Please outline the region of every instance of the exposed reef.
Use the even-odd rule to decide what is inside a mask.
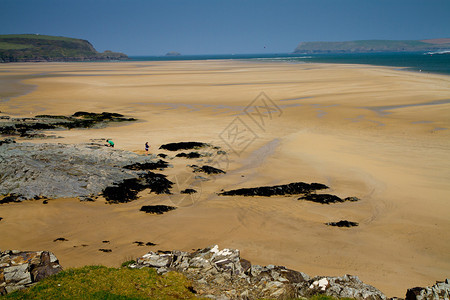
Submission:
[[[121,114],[108,112],[96,113],[79,111],[70,116],[56,115],[38,115],[32,118],[12,118],[8,116],[2,116],[0,120],[0,135],[9,136],[15,136],[29,138],[39,138],[48,137],[41,131],[50,130],[84,128],[98,128],[106,126],[109,122],[126,122],[137,121],[133,118],[127,118]]]
[[[80,145],[16,143],[3,143],[0,147],[0,166],[2,183],[0,187],[0,203],[19,202],[24,200],[52,198],[78,197],[82,200],[95,198],[99,194],[104,193],[110,202],[116,202],[127,201],[135,199],[138,192],[146,188],[158,194],[163,193],[170,193],[171,182],[163,175],[149,171],[131,170],[124,166],[141,166],[164,167],[166,163],[155,161],[153,156],[144,156],[131,152],[107,147],[100,145],[84,144]]]
[[[324,223],[329,226],[344,227],[354,227],[360,225],[356,222],[355,222],[344,220],[342,220],[338,222],[332,222]]]
[[[147,206],[142,206],[140,210],[146,213],[155,214],[162,214],[172,210],[176,209],[176,207],[164,205],[145,205]]]
[[[200,167],[196,165],[191,165],[190,167],[192,168],[194,172],[202,172],[208,174],[225,174],[226,172],[220,169],[206,165]]]
[[[200,148],[209,146],[209,144],[201,142],[178,142],[174,143],[170,143],[166,144],[160,146],[159,149],[162,149],[170,151],[188,150],[193,149],[198,149]]]
[[[301,182],[288,183],[290,184],[271,186],[265,186],[253,188],[243,188],[234,190],[226,191],[219,193],[219,195],[226,196],[264,196],[268,197],[273,196],[290,195],[307,194],[318,190],[327,189],[327,186],[319,183],[312,183],[310,184]]]
[[[183,153],[179,153],[175,156],[178,157],[184,157],[190,159],[196,158],[200,158],[202,156],[201,154],[197,152],[193,152],[187,153],[181,152]]]
[[[348,201],[353,202],[358,201],[360,200],[356,197],[347,197],[343,199],[335,195],[327,194],[308,194],[297,199],[300,200],[305,200],[323,204],[338,203],[340,203]]]

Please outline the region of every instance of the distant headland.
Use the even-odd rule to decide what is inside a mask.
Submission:
[[[114,52],[108,50],[101,53],[96,50],[91,43],[85,40],[65,37],[31,34],[12,34],[10,35],[0,35],[0,63],[13,62],[38,62],[55,61],[59,62],[78,61],[116,60],[121,60],[128,59],[128,56],[122,53]]]
[[[175,51],[171,51],[167,53],[166,52],[166,56],[181,56],[181,53]]]
[[[442,38],[440,39],[416,40],[365,40],[336,42],[301,42],[294,51],[294,53],[303,53],[307,54],[318,53],[358,53],[381,52],[403,52],[426,51],[441,51],[450,50],[450,38]]]

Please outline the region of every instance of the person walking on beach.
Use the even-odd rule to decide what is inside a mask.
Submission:
[[[146,155],[148,155],[149,147],[151,146],[148,145],[148,141],[147,143],[146,141],[145,146]]]
[[[109,144],[106,146],[109,146],[113,148],[114,148],[114,142],[112,140],[108,139],[105,141]]]

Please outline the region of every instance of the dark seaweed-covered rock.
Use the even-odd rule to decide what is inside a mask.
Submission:
[[[109,253],[113,251],[110,249],[100,249],[98,250],[102,252]]]
[[[124,168],[132,170],[149,170],[162,169],[167,168],[169,164],[167,162],[160,159],[156,162],[155,162],[135,163],[130,165],[124,166]]]
[[[102,194],[109,203],[124,203],[132,201],[138,199],[137,194],[145,189],[149,188],[151,192],[158,194],[171,194],[170,189],[174,183],[166,178],[166,175],[155,173],[148,171],[148,172],[139,174],[139,178],[126,179],[112,186],[105,188]]]
[[[176,209],[176,207],[164,205],[149,205],[145,206],[142,206],[140,210],[146,213],[157,214],[162,214],[169,211]]]
[[[53,241],[53,242],[62,241],[68,241],[68,240],[62,237],[61,237],[59,238],[58,238],[54,240]]]
[[[136,241],[132,243],[135,244],[138,246],[145,246],[143,245],[148,246],[154,246],[157,244],[150,242],[145,243],[141,241]]]
[[[344,220],[342,220],[338,222],[332,222],[324,223],[329,226],[344,227],[354,227],[360,225],[356,222],[355,222]]]
[[[308,194],[297,199],[300,200],[305,200],[320,203],[322,204],[339,203],[347,201],[358,201],[359,199],[355,197],[348,197],[344,199],[341,198],[335,195],[327,194]]]
[[[253,188],[243,188],[234,190],[226,191],[219,193],[219,195],[228,196],[233,196],[237,195],[244,196],[273,196],[288,195],[305,194],[313,192],[317,190],[325,189],[329,188],[327,186],[319,183],[312,183],[310,184],[302,182],[289,183],[289,184],[273,186],[265,186]]]
[[[119,183],[113,186],[107,187],[103,190],[103,195],[109,203],[124,203],[129,202],[138,198],[137,195],[139,192],[145,189],[145,187],[140,181],[140,179],[134,178],[126,179]]]
[[[184,157],[190,159],[197,158],[201,157],[201,154],[197,152],[193,152],[187,153],[182,152],[182,153],[177,154],[176,157]]]
[[[226,172],[220,169],[205,165],[201,167],[199,167],[196,165],[192,165],[189,167],[192,167],[194,172],[203,172],[207,174],[218,174],[222,173],[225,174]]]
[[[15,202],[22,202],[24,199],[24,197],[20,195],[12,193],[6,196],[2,199],[0,200],[0,204],[3,204]]]
[[[188,189],[190,188],[183,190],[179,193],[184,194],[190,194],[197,193],[197,191],[193,189]]]
[[[149,187],[152,193],[153,192],[157,194],[171,194],[170,189],[174,183],[172,182],[166,178],[168,176],[161,174],[155,173],[148,171],[148,172],[140,176],[144,181],[145,179],[145,185],[148,189]]]
[[[167,155],[163,153],[159,153],[157,156],[162,158],[166,158],[167,156]]]
[[[179,142],[177,143],[171,143],[165,144],[160,146],[159,149],[162,149],[172,151],[185,150],[203,148],[201,147],[209,146],[208,144],[200,142]]]

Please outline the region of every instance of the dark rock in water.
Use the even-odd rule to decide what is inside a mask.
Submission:
[[[193,152],[187,153],[182,152],[182,153],[177,154],[176,157],[184,157],[190,159],[197,158],[201,157],[201,154],[197,152]]]
[[[167,156],[167,155],[163,153],[159,153],[157,156],[162,158],[166,158]]]
[[[37,282],[47,277],[62,271],[62,267],[58,264],[60,263],[53,253],[45,251],[33,252],[12,250],[8,250],[3,252],[0,251],[0,295],[3,295],[32,286]]]
[[[338,222],[332,222],[324,223],[329,226],[344,227],[352,227],[360,225],[356,222],[349,221],[345,220],[342,220]]]
[[[61,237],[59,238],[58,238],[54,240],[53,241],[53,242],[62,241],[68,241],[68,240],[62,237]]]
[[[149,205],[145,206],[142,206],[140,210],[146,213],[157,214],[162,214],[169,211],[176,209],[176,207],[164,205]]]
[[[4,197],[4,198],[0,200],[0,204],[3,204],[15,202],[21,202],[26,199],[21,195],[17,195],[19,194],[12,193]]]
[[[167,162],[160,159],[156,162],[152,162],[138,163],[133,164],[124,166],[124,168],[132,170],[151,170],[160,169],[160,170],[168,167],[169,164]]]
[[[165,144],[160,146],[159,149],[162,149],[172,151],[185,150],[202,148],[203,147],[209,146],[208,144],[200,142],[179,142],[177,143],[171,143]]]
[[[437,281],[436,284],[430,287],[417,287],[411,288],[407,290],[405,300],[413,300],[446,299],[450,299],[450,279],[445,279],[445,281]]]
[[[110,249],[99,249],[99,251],[107,253],[112,252],[112,250]]]
[[[233,196],[237,195],[244,196],[273,196],[288,195],[305,194],[313,192],[317,190],[325,189],[329,188],[327,186],[319,183],[312,183],[310,184],[302,182],[296,182],[283,185],[271,186],[265,186],[253,188],[243,188],[234,190],[226,191],[219,193],[219,195],[228,196]]]
[[[199,167],[196,165],[192,165],[189,167],[193,168],[193,171],[196,172],[203,172],[207,174],[221,174],[219,173],[225,174],[226,172],[220,169],[205,165],[201,167]]]
[[[197,193],[197,191],[193,189],[188,189],[190,188],[183,190],[179,193],[184,194],[190,194]]]
[[[300,200],[305,200],[320,203],[322,204],[339,203],[347,201],[358,201],[359,199],[355,197],[348,197],[344,199],[341,198],[335,195],[327,194],[308,194],[304,196],[297,199]]]

